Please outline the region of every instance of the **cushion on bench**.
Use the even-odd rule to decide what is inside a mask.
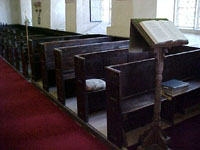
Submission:
[[[106,87],[106,82],[104,80],[100,79],[89,79],[87,80],[86,81],[86,90],[89,91],[93,91],[103,89],[107,88]]]

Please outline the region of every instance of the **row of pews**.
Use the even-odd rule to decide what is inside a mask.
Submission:
[[[26,41],[26,31],[24,26],[20,25],[0,25],[0,54],[5,59],[26,77],[30,77],[35,82],[42,81],[42,88],[48,92],[51,87],[56,87],[57,91],[57,100],[64,105],[68,97],[77,97],[77,104],[78,116],[87,123],[92,113],[102,110],[106,110],[107,116],[107,138],[112,142],[119,147],[127,146],[126,133],[131,130],[143,126],[152,121],[154,101],[155,75],[155,63],[154,54],[147,45],[146,41],[142,39],[142,37],[137,34],[142,50],[138,51],[128,38],[102,35],[81,35],[76,33],[66,32],[40,28],[29,27],[29,42]],[[200,83],[200,49],[195,47],[183,46],[178,47],[171,47],[165,58],[165,66],[163,76],[163,81],[174,79],[186,81],[190,83],[189,89],[184,93],[174,97],[171,101],[164,97],[161,98],[162,104],[161,118],[172,124],[174,123],[174,118],[176,113],[185,113],[186,108],[198,103]],[[94,81],[94,79],[100,80],[101,83]],[[134,38],[130,40],[134,42]]]
[[[16,69],[23,73],[24,77],[28,77],[28,70],[30,70],[29,66],[28,49],[30,50],[30,55],[31,69],[35,71],[32,72],[33,76],[36,74],[37,70],[35,70],[35,66],[40,58],[40,54],[38,54],[38,47],[34,45],[39,45],[39,43],[34,44],[36,43],[31,42],[29,46],[29,44],[28,40],[27,42],[26,30],[25,26],[19,25],[1,25],[1,40],[1,48],[0,52],[2,57],[3,57],[11,64],[16,67]],[[53,30],[34,27],[29,27],[28,33],[29,35],[29,40],[34,41],[42,40],[46,41],[56,38],[64,39],[64,38],[69,36],[70,35],[77,35],[79,34],[69,32],[55,31]],[[32,51],[32,49],[36,49],[36,51]],[[40,68],[39,71],[40,73]]]

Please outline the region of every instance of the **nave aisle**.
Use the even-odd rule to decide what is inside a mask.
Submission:
[[[95,138],[82,128],[79,125],[52,103],[37,89],[30,83],[25,80],[13,69],[5,62],[0,58],[0,130],[0,150],[64,150],[105,150],[109,148]]]

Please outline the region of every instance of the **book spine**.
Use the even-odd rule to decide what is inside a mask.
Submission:
[[[172,97],[166,94],[165,91],[162,90],[162,96],[168,99],[168,100],[172,100]]]

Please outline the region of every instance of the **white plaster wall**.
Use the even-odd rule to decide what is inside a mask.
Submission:
[[[0,0],[0,15],[1,13],[0,18],[0,22],[11,24],[12,23],[11,16],[10,5],[10,1],[8,0]]]
[[[32,5],[31,0],[20,0],[21,15],[21,24],[25,25],[25,14],[29,20],[30,22],[29,26],[30,25],[31,27],[32,23]],[[26,11],[26,14],[25,13]]]
[[[32,0],[32,22],[33,26],[41,27],[50,28],[51,26],[50,16],[51,0],[39,0],[42,2],[42,6],[41,7],[42,11],[40,17],[41,15],[41,24],[38,24],[38,15],[35,10],[35,6],[34,8],[33,3],[39,1],[37,0]]]
[[[20,9],[19,0],[0,0],[0,22],[1,22],[9,24],[16,24],[20,23]]]
[[[21,21],[21,17],[20,12],[21,14],[20,9],[20,0],[10,0],[10,5],[11,3],[10,7],[11,5],[10,10],[11,8],[11,12],[12,16],[11,14],[12,23],[15,24],[20,24],[21,23],[20,19]]]
[[[51,29],[65,30],[65,23],[66,25],[65,20],[65,0],[51,0]]]
[[[77,6],[76,5],[76,0],[66,0],[66,29],[67,31],[76,32],[76,17],[77,19],[76,15],[77,13],[76,10]]]
[[[110,35],[120,36],[125,37],[129,37],[130,33],[130,19],[135,18],[155,18],[156,16],[157,4],[157,0],[116,0],[112,0],[112,10],[111,27],[108,27],[107,30],[107,34]]]
[[[130,19],[133,18],[133,0],[122,0],[124,1],[116,0],[112,0],[112,10],[111,23],[111,27],[108,27],[107,30],[107,34],[110,35],[121,36],[125,37],[129,37]]]
[[[173,21],[174,9],[174,1],[176,0],[157,0],[157,17],[160,18],[167,18],[172,21]]]
[[[96,32],[98,29],[98,28],[102,30],[102,26],[101,22],[90,22],[90,11],[89,0],[66,0],[66,30],[68,31],[80,33],[89,33],[93,31],[95,29]]]
[[[157,0],[134,0],[133,7],[133,18],[154,18],[156,17],[157,9]]]
[[[77,32],[80,33],[86,33],[90,30],[94,28],[100,24],[99,22],[90,22],[90,9],[89,0],[77,0],[77,10],[76,8],[77,14]]]

